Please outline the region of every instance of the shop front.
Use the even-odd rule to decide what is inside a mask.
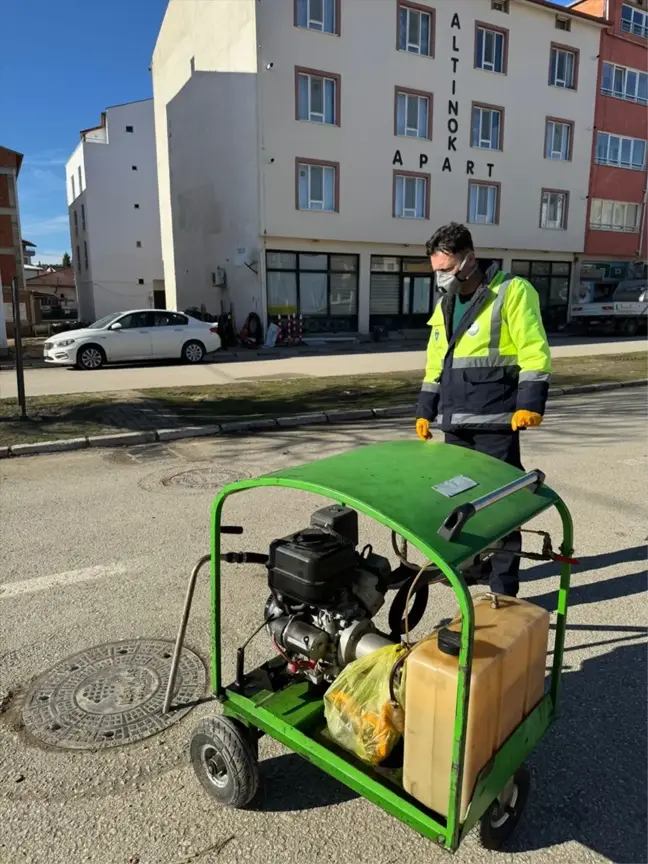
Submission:
[[[335,254],[315,252],[272,251],[266,252],[266,276],[269,319],[276,321],[279,316],[302,315],[303,335],[356,333],[358,329],[358,290],[359,256],[355,254]]]
[[[540,305],[544,326],[548,332],[555,332],[563,329],[567,324],[569,308],[569,296],[572,264],[567,261],[520,259],[512,258],[510,270],[511,274],[523,277],[532,283],[539,295]]]

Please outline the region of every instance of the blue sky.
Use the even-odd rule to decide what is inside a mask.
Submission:
[[[0,91],[0,143],[25,155],[19,179],[19,197],[23,237],[37,244],[35,261],[60,262],[63,253],[70,250],[64,171],[65,161],[79,142],[79,130],[97,125],[106,106],[151,97],[151,79],[148,69],[167,0],[2,0],[4,30],[16,36],[0,54],[0,80],[5,82]]]
[[[49,263],[59,262],[64,252],[70,250],[64,168],[65,162],[79,141],[79,130],[98,124],[101,111],[108,106],[151,97],[151,79],[148,70],[153,49],[167,0],[2,0],[4,29],[16,37],[0,54],[0,81],[11,81],[13,86],[3,86],[0,92],[0,144],[25,154],[19,181],[19,194],[23,237],[37,244],[36,259]],[[472,0],[452,0],[465,3]]]

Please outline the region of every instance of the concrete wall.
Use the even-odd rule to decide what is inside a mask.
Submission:
[[[490,0],[474,0],[470,3],[422,3],[436,10],[435,58],[418,56],[396,50],[396,1],[342,3],[341,37],[293,27],[293,0],[274,0],[257,4],[261,40],[259,83],[264,155],[261,164],[265,202],[263,223],[271,235],[301,238],[340,239],[422,245],[436,226],[452,219],[466,221],[468,188],[467,161],[474,161],[474,179],[501,182],[500,225],[475,225],[474,239],[479,246],[579,252],[583,247],[600,28],[574,17],[569,34],[555,29],[555,12],[526,3],[511,2],[508,16],[491,10]],[[295,66],[330,72],[341,77],[341,126],[329,127],[295,120]],[[298,156],[340,163],[340,213],[300,212],[295,208],[295,160]],[[394,92],[396,86],[432,92],[434,99],[433,140],[428,142],[394,136]],[[392,218],[392,180],[394,167],[431,173],[430,219],[406,220]],[[508,75],[474,69],[475,20],[508,29]],[[484,151],[470,147],[470,119],[473,100],[505,108],[503,152]],[[547,86],[551,42],[567,44],[581,53],[577,91]],[[565,118],[575,123],[572,162],[544,160],[545,117]],[[539,228],[541,189],[545,187],[570,191],[570,216],[566,232]],[[459,103],[456,152],[449,151],[449,103],[454,97]],[[402,157],[402,166],[393,164],[397,149]],[[452,27],[453,15],[458,15],[459,26]],[[442,170],[447,157],[452,170]],[[421,153],[428,160],[421,168]],[[454,75],[452,58],[458,58]]]
[[[257,0],[193,0],[170,0],[155,49],[152,67],[154,93],[163,260],[168,303],[183,308],[203,304],[215,315],[233,303],[239,324],[249,311],[260,311],[259,277],[244,264],[259,270],[259,210],[258,141],[256,83],[257,53],[256,15]],[[219,268],[226,273],[227,290],[214,286],[221,283]]]
[[[80,318],[98,318],[115,311],[152,305],[154,281],[163,278],[160,238],[153,104],[151,99],[108,108],[106,112],[105,140],[83,140],[67,164],[68,196],[71,192],[71,175],[76,175],[76,198],[69,201],[71,240],[77,278]],[[78,167],[82,169],[83,185],[79,191]],[[85,243],[88,251],[88,268],[85,267]],[[85,212],[85,230],[83,229],[82,206]],[[76,237],[75,211],[79,230]],[[126,126],[132,126],[133,132],[126,132]]]

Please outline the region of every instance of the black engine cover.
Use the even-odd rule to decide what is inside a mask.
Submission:
[[[341,587],[349,582],[356,565],[356,554],[352,544],[343,542],[322,529],[311,527],[288,537],[271,542],[268,566],[268,581],[270,589],[297,603],[304,603],[318,607],[324,607],[334,604]]]

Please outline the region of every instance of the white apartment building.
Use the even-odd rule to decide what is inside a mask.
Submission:
[[[81,141],[66,164],[67,196],[70,221],[71,250],[76,277],[80,319],[93,320],[124,309],[165,305],[164,287],[160,237],[153,103],[150,99],[109,107],[102,113],[99,126],[81,131]]]
[[[368,332],[377,325],[406,330],[426,323],[434,301],[433,281],[423,245],[437,227],[451,220],[469,223],[480,258],[531,279],[539,290],[548,327],[557,326],[567,313],[570,287],[577,279],[576,257],[583,252],[600,34],[604,21],[540,0],[201,0],[170,0],[153,56],[153,75],[163,258],[169,303],[180,307],[203,304],[213,313],[233,304],[238,320],[254,310],[265,320],[279,314],[302,313],[306,333]]]

